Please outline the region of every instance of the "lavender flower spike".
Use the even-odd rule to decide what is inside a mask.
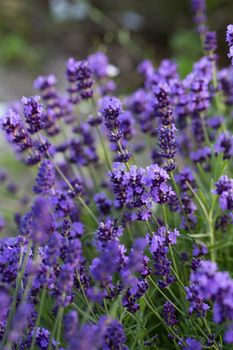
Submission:
[[[228,57],[231,58],[232,62],[233,65],[233,24],[229,24],[227,27],[226,40],[229,46],[229,50]]]

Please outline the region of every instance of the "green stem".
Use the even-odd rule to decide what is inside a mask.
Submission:
[[[1,343],[2,347],[3,346],[8,336],[8,332],[9,332],[15,311],[16,307],[18,293],[21,285],[25,270],[29,255],[32,245],[32,241],[29,241],[27,249],[26,254],[23,260],[23,248],[21,246],[21,252],[19,260],[19,267],[21,264],[23,262],[22,267],[18,275],[16,283],[16,287],[14,292],[13,299],[12,303],[10,307],[10,313],[7,322],[7,324],[2,342]]]
[[[101,130],[99,126],[96,126],[97,133],[100,140],[101,145],[104,153],[105,160],[107,164],[109,172],[110,171],[111,171],[112,166],[111,164],[111,160],[109,158],[109,154],[103,137],[102,134]],[[94,115],[97,115],[97,113],[95,105],[93,98],[90,101],[91,108],[93,111]]]
[[[58,350],[59,344],[60,344],[61,332],[63,318],[64,310],[63,306],[60,310],[59,321],[58,320],[57,334],[56,341],[57,339],[56,346],[56,350]]]
[[[169,228],[167,218],[166,212],[166,208],[165,205],[162,205],[163,211],[164,220],[166,228],[168,229]]]
[[[42,295],[41,297],[39,310],[36,322],[34,329],[33,337],[32,340],[30,348],[30,350],[34,350],[34,347],[36,339],[36,335],[37,331],[40,321],[44,304],[47,288],[47,286],[44,286],[42,291]]]
[[[171,255],[172,261],[174,268],[171,265],[171,270],[172,270],[176,278],[179,283],[178,288],[179,286],[180,296],[183,297],[184,295],[184,305],[185,307],[185,302],[186,292],[185,287],[181,280],[179,276],[178,268],[176,262],[173,252],[172,246],[173,245],[169,244],[170,253]]]
[[[93,166],[91,163],[89,167],[90,173],[92,180],[95,190],[96,193],[99,192],[98,180],[97,179],[95,173],[95,169],[94,171]]]
[[[120,141],[120,139],[117,143],[121,153],[124,154],[124,151]],[[130,171],[130,167],[128,162],[125,163],[128,171]]]
[[[201,120],[204,133],[205,139],[206,142],[209,147],[211,147],[211,145],[208,133],[205,122],[204,116],[201,112],[200,115]]]
[[[160,225],[157,220],[153,213],[152,214],[152,218],[155,223],[157,226],[158,227],[160,227]]]
[[[76,273],[78,281],[80,285],[82,293],[84,297],[86,303],[88,307],[89,311],[96,320],[98,320],[92,309],[91,305],[90,305],[87,297],[83,286],[81,282],[80,277],[78,273],[78,272]]]
[[[28,294],[30,290],[33,279],[34,276],[31,273],[27,281],[27,283],[25,287],[21,301],[21,305],[22,304],[26,301]],[[34,249],[33,262],[34,263],[36,261],[37,257],[38,250],[39,246],[37,244]]]
[[[111,162],[109,158],[109,154],[105,144],[105,142],[102,135],[100,128],[97,125],[96,129],[101,143],[102,148],[104,152],[105,159],[108,167],[108,170],[111,171],[112,167]]]
[[[83,199],[81,199],[83,198],[79,196],[78,199],[79,201],[91,217],[92,217],[93,221],[95,221],[98,225],[98,220],[92,211],[87,205]]]
[[[55,162],[49,153],[47,153],[47,154],[49,158],[53,163],[55,168],[60,175],[72,191],[75,191],[74,187],[72,185]],[[81,204],[92,218],[97,224],[98,222],[98,220],[92,211],[86,204],[82,198],[83,197],[78,196],[77,198]]]
[[[186,181],[186,183],[189,188],[198,202],[202,209],[205,216],[208,221],[209,218],[208,213],[205,207],[199,197],[196,193],[192,187],[189,182]]]
[[[218,86],[217,71],[216,62],[217,61],[213,60],[212,65],[212,78],[213,86],[215,90],[214,98],[217,111],[221,114],[225,113],[224,112],[225,107],[221,100],[222,100],[223,95],[222,97],[221,91],[217,90]],[[223,123],[224,128],[225,130],[225,123]]]
[[[192,232],[192,230],[186,213],[183,207],[182,201],[180,196],[178,187],[176,181],[175,181],[173,173],[171,172],[170,176],[171,176],[172,183],[174,187],[176,194],[177,195],[180,206],[180,208],[183,214],[186,219],[186,221],[189,231]]]
[[[55,337],[56,332],[57,328],[60,318],[61,312],[63,316],[63,307],[59,307],[58,313],[57,313],[54,325],[52,331],[50,335],[49,346],[48,345],[48,350],[52,350],[52,344],[53,340]]]
[[[154,233],[153,232],[148,221],[149,220],[145,221],[147,227],[151,236],[153,236]]]
[[[215,242],[214,235],[214,224],[212,214],[213,216],[213,211],[214,207],[212,203],[212,205],[209,214],[207,211],[201,200],[194,190],[188,182],[186,182],[187,186],[188,186],[195,197],[199,204],[202,209],[207,221],[209,228],[209,234],[211,246],[214,246],[214,240]],[[216,260],[216,255],[215,251],[211,249],[210,252],[212,262]]]
[[[184,316],[185,316],[185,313],[178,308],[166,295],[156,284],[150,276],[148,277],[150,278],[148,278],[156,289],[164,296],[164,298],[168,300],[173,306],[176,310]]]
[[[173,267],[171,265],[171,269],[173,273],[178,281],[181,287],[183,288],[184,292],[185,293],[186,293],[184,284],[182,282],[180,278],[179,277],[179,276]]]
[[[156,308],[155,307],[149,296],[147,292],[146,291],[144,299],[146,303],[148,306],[156,316],[161,322],[168,331],[174,335],[175,339],[178,339],[182,344],[183,342],[177,335],[173,330],[171,327],[169,327],[160,315]],[[147,297],[149,299],[150,303],[147,301]]]
[[[209,221],[209,230],[210,242],[211,246],[214,246],[215,240],[214,233],[213,220],[211,215],[210,214]],[[216,250],[214,249],[210,249],[210,253],[211,259],[212,261],[216,261]]]
[[[129,224],[126,225],[127,231],[129,232],[129,236],[132,243],[133,241],[133,233],[131,228]]]

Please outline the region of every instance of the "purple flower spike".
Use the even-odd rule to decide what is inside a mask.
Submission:
[[[167,230],[165,226],[161,226],[156,233],[152,237],[148,237],[149,247],[150,250],[153,255],[154,261],[154,266],[155,274],[161,277],[158,283],[161,288],[164,288],[170,285],[175,279],[171,276],[171,263],[168,257],[169,245],[175,245],[177,238],[179,235],[179,231],[175,229],[174,231]]]
[[[33,189],[35,193],[40,194],[48,194],[55,184],[55,169],[53,164],[51,160],[44,159],[40,165],[37,177],[36,178],[36,184]]]
[[[198,340],[191,338],[187,338],[185,341],[186,345],[181,349],[186,350],[202,350],[202,346],[201,342],[198,341]]]
[[[233,65],[233,25],[231,24],[230,23],[227,27],[226,40],[229,46],[229,50],[228,57],[231,58],[232,62]]]
[[[28,129],[29,133],[34,134],[41,130],[44,126],[43,119],[43,107],[39,102],[40,98],[39,96],[36,96],[32,97],[28,97],[30,98],[23,97],[22,100],[25,119],[25,120],[28,125]]]
[[[24,126],[23,122],[19,114],[14,111],[15,110],[10,109],[2,119],[0,122],[1,127],[4,132],[5,132],[7,140],[16,146],[16,150],[20,153],[30,149],[32,148],[33,144],[31,137],[28,132]]]
[[[0,313],[0,323],[6,321],[7,317],[8,309],[10,305],[10,298],[6,290],[2,289],[1,291],[0,289],[0,302],[1,306]]]
[[[76,61],[75,59],[71,58],[67,61],[66,70],[66,74],[69,85],[68,91],[70,95],[70,102],[74,104],[78,103],[80,99],[87,99],[93,96],[93,91],[92,87],[94,82],[93,82],[91,70],[89,66],[88,61],[85,60],[81,61]]]
[[[108,318],[105,322],[105,329],[103,337],[104,341],[103,342],[102,349],[105,350],[109,350],[113,349],[120,350],[127,350],[128,348],[124,343],[126,342],[126,338],[123,327],[117,320],[108,320]],[[101,319],[100,322],[102,321]]]
[[[232,134],[229,132],[220,133],[215,144],[215,152],[218,154],[222,153],[224,159],[231,159],[229,158],[233,157],[233,134]]]
[[[206,22],[206,1],[204,0],[191,0],[191,4],[194,15],[194,23],[196,24],[197,28],[197,32],[202,35],[204,35],[207,29]]]
[[[52,232],[54,228],[54,224],[51,211],[51,204],[49,199],[44,197],[37,197],[34,202],[32,207],[31,214],[31,232],[30,230],[32,240],[36,243],[38,243],[42,244],[46,242],[48,238],[50,233]]]
[[[216,191],[213,192],[216,193],[219,195],[219,202],[220,206],[223,211],[232,211],[233,209],[233,179],[227,177],[226,175],[222,176],[221,177],[215,185],[216,187]]]
[[[120,115],[123,111],[122,108],[122,104],[120,100],[118,99],[119,98],[106,96],[107,97],[104,97],[101,104],[100,111],[104,118],[106,127],[110,130],[117,128],[119,125],[119,121],[118,119]]]
[[[211,61],[215,61],[217,57],[217,55],[215,54],[217,47],[217,35],[215,31],[209,32],[211,31],[207,31],[205,35],[204,48],[204,49],[207,53],[209,58]]]
[[[177,147],[175,136],[176,128],[174,124],[173,113],[171,108],[169,99],[168,94],[165,87],[159,87],[154,90],[157,100],[156,105],[157,112],[160,117],[161,121],[158,130],[158,144],[161,150],[160,154],[162,158],[166,159],[164,167],[167,171],[172,171],[175,169],[176,165],[174,158],[176,153],[176,145]]]
[[[105,78],[107,75],[107,68],[109,63],[108,61],[108,57],[102,52],[96,52],[88,57],[88,60],[89,66],[95,78],[98,79]]]
[[[163,318],[164,318],[167,325],[171,327],[172,327],[178,323],[178,321],[176,317],[175,310],[174,306],[168,301],[163,305]]]

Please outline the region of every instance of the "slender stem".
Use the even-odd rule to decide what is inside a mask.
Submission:
[[[72,191],[75,191],[74,187],[72,185],[55,162],[49,153],[48,154],[49,159],[53,162],[54,166],[55,167],[57,171],[64,180],[69,187]],[[92,211],[86,204],[82,198],[82,197],[79,196],[77,197],[79,201],[88,213],[97,224],[98,222],[98,220]]]
[[[205,122],[204,116],[201,112],[200,115],[201,120],[204,133],[205,139],[206,142],[209,147],[211,146],[211,145],[208,133]]]
[[[180,285],[183,289],[185,293],[186,293],[184,284],[182,283],[181,279],[180,279],[178,274],[177,273],[172,266],[171,269],[178,281]]]
[[[103,301],[106,313],[108,316],[109,317],[110,316],[109,311],[107,305],[106,300],[104,297]]]
[[[120,215],[117,221],[117,224],[120,224],[122,219],[123,219],[126,209],[126,205],[124,204],[121,211]]]
[[[87,205],[83,199],[81,198],[83,197],[78,196],[78,199],[79,201],[85,209],[96,223],[98,223],[98,220],[92,211]]]
[[[224,113],[225,107],[221,100],[222,100],[222,96],[223,97],[220,90],[218,90],[218,84],[217,73],[216,60],[214,59],[212,63],[212,78],[213,86],[215,90],[214,98],[217,111],[221,114]],[[225,128],[225,124],[223,123],[224,128]]]
[[[214,246],[215,239],[214,234],[213,220],[211,215],[210,214],[209,221],[209,232],[210,242],[211,246]],[[216,250],[214,249],[210,249],[210,252],[211,260],[214,261],[216,260]]]
[[[124,151],[120,141],[119,139],[117,143],[121,153],[124,154]],[[128,170],[129,171],[130,171],[130,167],[128,162],[125,163]]]
[[[153,234],[154,234],[152,229],[151,228],[149,222],[147,221],[149,220],[145,221],[147,227],[151,236],[153,236]]]
[[[214,237],[214,232],[213,219],[212,214],[213,216],[213,208],[214,208],[213,203],[209,213],[207,211],[204,205],[199,197],[191,186],[187,181],[186,183],[189,188],[194,195],[199,204],[202,209],[207,221],[209,228],[209,232],[210,242],[213,247],[214,243],[215,240]],[[211,260],[214,261],[216,260],[216,254],[214,250],[212,249],[210,250]]]
[[[109,158],[109,154],[105,144],[105,142],[103,138],[102,133],[99,126],[97,124],[96,128],[98,136],[100,140],[101,145],[104,153],[106,163],[107,163],[108,169],[110,172],[112,167],[111,164],[111,160]],[[95,105],[93,98],[90,101],[91,109],[92,109],[94,114],[97,115],[97,113]]]
[[[180,206],[180,208],[183,214],[186,219],[186,221],[189,231],[192,232],[192,230],[186,213],[183,207],[183,204],[180,196],[178,187],[173,174],[172,171],[170,175],[171,177],[172,183],[175,189],[176,195],[177,195]]]
[[[112,167],[111,162],[109,158],[109,154],[106,147],[105,142],[104,140],[100,129],[99,126],[96,126],[97,133],[99,137],[101,144],[101,145],[103,149],[105,158],[108,168],[109,171],[111,171]]]
[[[168,229],[169,226],[168,225],[167,217],[166,213],[166,209],[165,205],[162,205],[163,211],[164,220],[166,228]]]
[[[59,345],[60,343],[61,333],[62,323],[64,311],[64,310],[63,306],[60,310],[58,325],[57,330],[57,335],[56,340],[57,338],[56,346],[56,350],[58,350]]]
[[[10,309],[10,313],[8,318],[4,336],[2,341],[1,344],[3,346],[8,336],[9,329],[10,329],[13,317],[15,313],[16,306],[18,293],[21,285],[25,270],[28,259],[32,244],[32,241],[29,241],[27,249],[26,254],[23,260],[23,249],[21,247],[21,252],[19,262],[19,267],[21,264],[23,262],[22,267],[18,275],[16,283],[16,287],[14,292],[13,299]]]
[[[146,297],[144,297],[144,299],[149,308],[154,312],[157,317],[165,327],[165,328],[169,330],[169,332],[173,334],[175,338],[179,340],[182,344],[183,342],[177,335],[173,330],[171,327],[169,327],[160,315],[156,308],[155,307],[152,301],[147,292],[146,293]],[[147,297],[149,299],[150,303],[147,301]]]
[[[167,287],[167,289],[176,302],[182,307],[183,307],[180,301],[173,292],[171,288],[169,287]]]
[[[23,304],[26,300],[32,284],[33,278],[34,277],[31,273],[27,281],[23,294],[21,301],[21,304]],[[38,244],[37,244],[34,249],[33,262],[35,262],[37,258],[38,248],[39,248]]]
[[[153,213],[152,212],[152,216],[151,214],[153,220],[157,226],[158,227],[160,227],[160,225]]]
[[[166,299],[172,304],[174,308],[184,316],[185,316],[185,313],[178,308],[166,295],[156,284],[150,276],[148,277],[150,278],[148,278],[156,289],[163,295],[165,299]]]
[[[52,348],[52,343],[56,333],[57,328],[60,318],[61,312],[63,316],[63,307],[60,306],[58,312],[56,316],[55,322],[51,333],[50,336],[49,344],[48,349],[49,350],[53,349]]]
[[[31,343],[30,350],[34,350],[34,345],[35,345],[37,329],[39,325],[41,317],[44,304],[47,288],[47,286],[44,286],[42,291],[42,295],[41,297],[39,310],[36,322],[34,329],[34,331],[32,341]]]
[[[91,163],[89,167],[90,173],[92,180],[95,190],[95,192],[98,192],[99,190],[98,181],[95,174],[95,169],[94,171],[93,166]]]
[[[132,243],[133,241],[133,233],[131,228],[129,224],[126,225],[127,231],[129,232],[129,236]]]
[[[202,317],[205,326],[206,326],[207,329],[210,335],[212,335],[212,333],[207,321],[205,317],[203,319]],[[219,349],[218,345],[217,344],[215,340],[214,342],[216,350],[217,349]]]
[[[90,312],[95,319],[97,320],[97,318],[92,309],[90,304],[88,300],[83,286],[81,282],[80,277],[78,273],[78,272],[76,273],[78,280],[78,281],[80,285],[82,293],[84,297],[86,303]]]
[[[86,315],[87,313],[82,310],[83,309],[79,308],[77,304],[73,303],[70,305],[79,312],[78,313],[82,315],[83,317],[84,322],[87,318]],[[92,323],[96,323],[96,319],[95,319],[92,317],[88,315],[89,319]],[[104,311],[103,312],[104,314]],[[89,311],[88,313],[89,314]]]
[[[208,213],[205,207],[199,197],[196,193],[192,187],[189,182],[186,181],[186,183],[189,188],[195,197],[202,209],[204,213],[207,220],[209,219]]]
[[[174,267],[175,270],[177,275],[178,275],[178,270],[175,258],[173,252],[172,246],[173,245],[169,244],[170,253],[171,253],[172,260]]]
[[[185,287],[180,278],[179,275],[178,269],[175,258],[173,251],[172,246],[173,245],[169,244],[170,253],[171,255],[172,261],[174,268],[171,266],[171,268],[175,276],[179,283],[179,287],[181,298],[183,294],[187,295],[186,294]],[[184,293],[183,292],[184,290]]]

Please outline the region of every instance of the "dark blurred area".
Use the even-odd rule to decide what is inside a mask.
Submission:
[[[183,75],[190,71],[193,61],[199,58],[201,54],[200,41],[194,29],[189,0],[142,0],[126,0],[122,1],[104,0],[0,0],[1,9],[0,14],[0,102],[7,101],[32,93],[31,87],[32,81],[38,74],[55,73],[62,81],[65,69],[64,62],[70,56],[83,59],[87,54],[96,50],[103,50],[109,55],[111,62],[119,67],[124,77],[124,90],[132,89],[137,81],[134,71],[138,62],[144,58],[150,58],[156,65],[162,58],[171,57],[176,60]],[[209,29],[218,31],[219,52],[219,65],[228,64],[227,53],[227,47],[225,43],[225,33],[227,24],[232,22],[233,0],[208,0],[207,4]]]

